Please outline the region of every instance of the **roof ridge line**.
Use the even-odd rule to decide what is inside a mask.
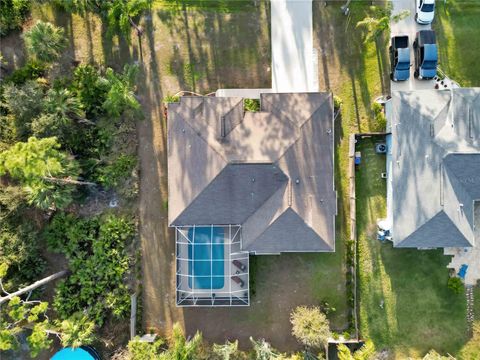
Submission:
[[[302,137],[301,133],[303,128],[306,124],[308,122],[310,122],[313,117],[326,103],[326,101],[324,101],[312,114],[301,126],[296,126],[296,127],[299,131],[300,134],[299,135],[291,145],[287,148],[285,150],[277,159],[275,163],[278,163],[285,155],[288,151],[290,149],[299,142],[299,141]],[[335,124],[332,124],[332,128],[334,125]]]
[[[181,115],[176,112],[177,116],[183,120],[191,129],[195,134],[198,137],[204,142],[208,145],[207,146],[220,156],[226,163],[227,164],[229,163],[228,159],[221,153],[216,149],[210,145],[210,143],[201,136],[189,121],[185,120]]]
[[[466,242],[472,246],[474,245],[465,237],[463,233],[452,220],[448,214],[442,209],[436,213],[425,222],[419,227],[417,227],[415,231],[414,231],[406,237],[400,242],[396,244],[393,245],[396,247],[401,247],[401,244],[405,243],[410,237],[421,229],[434,219],[434,218],[442,213],[447,217],[450,222],[457,230],[461,235]],[[406,247],[410,247],[412,246],[408,246]],[[419,246],[414,246],[417,247]]]
[[[304,220],[293,207],[294,206],[287,206],[272,222],[269,226],[264,229],[250,244],[251,245],[252,244],[266,232],[271,229],[274,223],[278,221],[280,217],[281,217],[286,214],[287,211],[290,210],[296,215],[307,228],[312,230],[318,237],[323,243],[330,247],[332,246],[326,242],[317,232],[314,228],[307,224]],[[243,248],[243,243],[242,246]]]
[[[400,96],[400,101],[405,105],[412,109],[422,118],[426,117],[419,111],[417,107],[412,107],[410,103],[406,101],[401,97]],[[452,100],[451,96],[449,99],[434,118],[430,120],[431,122],[436,120],[438,117]],[[448,112],[447,113],[448,115]]]

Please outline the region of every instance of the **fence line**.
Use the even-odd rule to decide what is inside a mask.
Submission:
[[[353,282],[354,314],[355,339],[359,340],[358,315],[358,308],[357,295],[358,291],[357,286],[357,243],[356,220],[356,196],[355,173],[355,156],[356,134],[350,134],[349,139],[349,171],[350,215],[350,239],[353,243],[354,254],[353,255],[353,270],[352,274]]]

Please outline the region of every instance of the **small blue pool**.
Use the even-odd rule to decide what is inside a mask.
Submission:
[[[96,351],[89,347],[81,347],[76,349],[70,348],[65,348],[56,353],[50,360],[96,360],[100,359]]]
[[[189,259],[188,266],[189,276],[188,283],[190,288],[201,289],[220,289],[224,287],[224,229],[221,227],[196,227],[188,229],[188,237],[190,241],[188,248],[188,255]]]

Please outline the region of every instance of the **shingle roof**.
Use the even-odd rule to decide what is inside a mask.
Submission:
[[[480,198],[480,88],[472,89],[455,89],[450,91],[427,90],[407,92],[394,92],[391,101],[391,116],[389,124],[392,135],[392,186],[393,190],[392,203],[393,240],[396,247],[459,247],[472,246],[478,238],[479,231],[475,226],[476,213],[475,208]]]
[[[277,253],[285,251],[331,251],[334,247],[334,218],[336,214],[336,197],[333,181],[333,104],[331,94],[323,93],[305,93],[301,94],[261,94],[261,111],[256,113],[244,112],[242,98],[182,97],[179,103],[169,105],[168,114],[169,225],[242,224],[243,248],[259,253]]]

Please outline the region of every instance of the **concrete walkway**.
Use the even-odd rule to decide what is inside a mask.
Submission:
[[[313,46],[313,33],[312,0],[271,0],[271,26],[272,76],[272,89],[220,89],[216,90],[216,96],[237,96],[253,98],[259,98],[260,93],[275,92],[319,92],[318,77],[318,55]]]
[[[318,62],[313,47],[312,0],[271,0],[271,30],[272,64],[272,88],[274,92],[311,92],[318,91],[318,73],[315,66]]]
[[[410,72],[410,77],[408,81],[398,82],[391,81],[391,91],[407,91],[412,90],[431,89],[435,87],[435,80],[421,80],[415,79],[413,75],[414,71],[414,61],[413,44],[417,30],[427,30],[431,29],[431,25],[420,25],[414,20],[415,14],[416,0],[396,0],[392,2],[393,6],[392,15],[395,15],[404,10],[409,10],[410,14],[408,17],[396,23],[394,22],[391,23],[391,36],[402,35],[409,35],[410,57],[412,66]]]

